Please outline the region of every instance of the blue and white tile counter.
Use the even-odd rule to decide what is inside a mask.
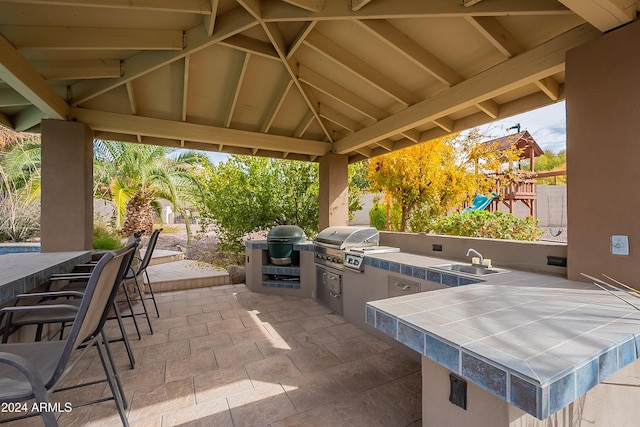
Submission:
[[[367,303],[366,314],[367,323],[463,378],[539,419],[545,419],[569,404],[624,367],[637,359],[640,346],[640,312],[613,296],[590,284],[568,281],[561,278],[530,273],[514,272],[492,277],[483,282]]]
[[[27,292],[43,284],[53,274],[71,271],[74,265],[88,261],[92,254],[87,251],[72,252],[32,253],[22,253],[8,254],[0,256],[0,304],[7,302],[19,294]]]

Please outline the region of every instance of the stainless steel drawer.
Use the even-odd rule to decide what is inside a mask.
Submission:
[[[420,292],[420,283],[412,282],[390,276],[388,280],[388,296],[391,297],[413,294]]]

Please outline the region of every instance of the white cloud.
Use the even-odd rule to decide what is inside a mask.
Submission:
[[[543,150],[551,151],[556,153],[562,150],[566,150],[566,119],[565,102],[563,101],[555,104],[528,112],[513,116],[507,119],[499,120],[483,126],[479,127],[480,133],[493,137],[500,137],[515,132],[515,130],[506,130],[520,122],[521,130],[528,130]]]

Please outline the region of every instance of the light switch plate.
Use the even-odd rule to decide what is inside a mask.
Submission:
[[[629,255],[629,247],[628,236],[624,235],[611,235],[611,254],[618,255]]]

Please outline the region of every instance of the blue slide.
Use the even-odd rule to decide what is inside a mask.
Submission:
[[[487,208],[492,201],[498,197],[498,195],[492,192],[491,195],[487,196],[480,194],[476,194],[476,195],[471,205],[463,210],[463,212],[471,212],[479,210],[483,210]]]

